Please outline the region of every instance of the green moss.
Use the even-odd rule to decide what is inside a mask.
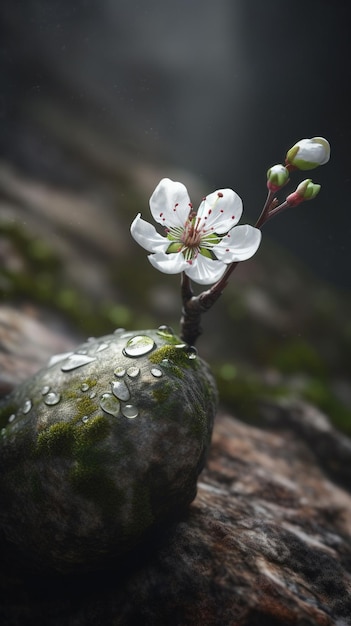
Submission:
[[[159,364],[163,361],[162,365],[166,368],[175,376],[179,378],[184,378],[184,369],[190,367],[195,370],[198,366],[197,359],[189,359],[186,347],[181,347],[177,345],[166,345],[157,349],[149,355],[150,362],[154,364]]]
[[[189,427],[190,432],[198,442],[199,441],[203,440],[207,430],[207,416],[205,410],[199,402],[195,402],[192,407],[191,413],[185,414],[189,422]]]
[[[72,422],[61,422],[54,424],[39,434],[37,444],[36,452],[38,455],[71,457],[74,446],[74,427]]]
[[[159,386],[152,390],[152,394],[157,403],[162,403],[167,402],[172,392],[172,387],[170,383],[168,382],[164,382],[164,383],[159,385]]]
[[[110,425],[107,417],[103,415],[98,415],[95,417],[90,419],[85,423],[81,425],[77,429],[75,433],[75,445],[79,447],[79,448],[93,445],[102,440],[106,438],[110,431]]]

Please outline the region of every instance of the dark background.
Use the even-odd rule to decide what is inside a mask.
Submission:
[[[296,0],[290,3],[279,0],[200,0],[146,1],[28,0],[24,2],[4,0],[1,5],[1,45],[0,156],[33,176],[75,185],[74,160],[58,153],[49,135],[32,124],[31,112],[49,99],[56,101],[63,110],[71,110],[115,146],[137,156],[140,161],[159,163],[171,172],[176,168],[192,173],[203,182],[202,195],[216,188],[228,186],[234,188],[244,200],[247,221],[255,221],[265,197],[265,172],[270,165],[282,161],[286,150],[300,138],[322,135],[331,142],[332,158],[327,166],[305,175],[322,184],[322,190],[317,200],[307,203],[277,219],[267,227],[266,233],[307,263],[321,277],[344,290],[350,287],[350,237],[351,233],[349,156],[350,136],[350,48],[348,3],[342,0]],[[157,179],[149,181],[151,190],[158,183]]]

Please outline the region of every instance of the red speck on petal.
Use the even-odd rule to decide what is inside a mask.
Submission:
[[[206,200],[206,196],[202,198],[202,201],[205,201]]]
[[[223,197],[223,193],[222,192],[218,192],[217,194],[219,198]]]
[[[190,202],[188,206],[191,208],[193,208],[193,204],[191,203]]]
[[[163,212],[161,212],[160,215],[161,218],[163,216]]]
[[[229,252],[229,248],[228,248],[224,251]]]
[[[179,205],[179,203],[177,203],[176,202],[175,207],[178,207]]]
[[[222,213],[224,213],[224,210],[222,209],[219,211]]]
[[[192,260],[187,260],[187,261],[191,266],[192,264]]]
[[[231,218],[231,219],[235,219],[235,215],[234,214]]]

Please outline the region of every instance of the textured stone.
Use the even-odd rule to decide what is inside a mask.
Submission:
[[[0,405],[0,469],[0,526],[7,540],[13,543],[35,568],[65,571],[100,568],[138,544],[145,534],[168,518],[181,512],[195,498],[197,477],[203,467],[210,440],[216,405],[216,388],[207,366],[190,347],[184,344],[165,326],[156,331],[117,332],[97,340],[89,340],[72,352],[54,356],[48,366],[13,391]]]

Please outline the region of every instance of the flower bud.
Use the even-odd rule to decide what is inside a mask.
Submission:
[[[286,202],[291,206],[296,206],[306,200],[311,200],[315,198],[319,192],[321,187],[319,184],[313,183],[311,179],[306,179],[300,183],[295,191],[286,198]]]
[[[289,178],[289,173],[286,167],[281,164],[278,164],[271,167],[267,172],[267,186],[269,190],[274,193],[280,189],[288,182]]]
[[[313,169],[328,162],[330,157],[330,146],[328,141],[322,137],[315,137],[311,139],[303,139],[298,142],[287,152],[286,159],[286,164],[301,170],[308,170]]]

